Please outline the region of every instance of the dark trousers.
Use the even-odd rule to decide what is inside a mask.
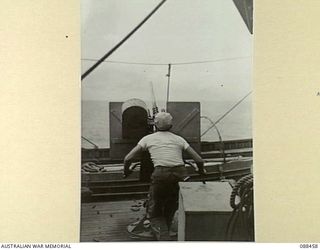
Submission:
[[[150,219],[153,227],[156,231],[159,231],[160,239],[165,240],[169,240],[169,229],[175,212],[178,208],[179,191],[179,187],[178,182],[183,180],[186,175],[186,170],[184,166],[174,167],[161,167],[157,166],[154,171],[151,177],[152,181],[149,192],[149,197],[147,211],[147,215]]]

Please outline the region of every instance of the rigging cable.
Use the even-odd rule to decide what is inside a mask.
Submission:
[[[177,66],[181,65],[198,64],[200,64],[211,63],[223,61],[228,61],[241,59],[248,58],[252,58],[249,56],[242,56],[244,57],[239,57],[225,58],[209,60],[197,61],[179,62],[171,63],[169,64]],[[147,62],[139,62],[119,61],[107,61],[103,60],[102,62],[107,63],[120,64],[137,65],[141,65],[160,66],[168,66],[168,63]],[[88,61],[97,62],[100,60],[96,59],[88,58],[83,58],[82,61]]]
[[[94,146],[95,149],[98,149],[99,148],[97,144],[94,143],[90,140],[83,136],[80,137],[89,143]]]
[[[83,74],[81,76],[81,80],[82,80],[87,76],[97,67],[106,59],[115,51],[128,39],[147,21],[166,1],[167,0],[162,0],[144,19],[128,34],[114,47],[101,58],[93,65]]]
[[[225,113],[215,122],[205,131],[201,134],[201,138],[203,136],[210,130],[218,123],[228,114],[235,108],[245,99],[253,92],[251,91],[242,98],[234,105]]]

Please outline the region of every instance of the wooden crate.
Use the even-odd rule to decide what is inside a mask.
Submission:
[[[233,210],[229,204],[230,196],[232,189],[228,182],[208,182],[204,184],[200,182],[186,182],[180,183],[178,229],[178,241],[221,241],[225,240],[225,235],[229,219]]]

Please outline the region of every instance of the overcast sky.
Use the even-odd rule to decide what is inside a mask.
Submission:
[[[135,62],[168,63],[210,60],[244,57],[236,60],[221,61],[212,63],[177,66],[173,66],[171,84],[171,100],[209,100],[213,98],[217,100],[237,100],[251,90],[252,44],[252,36],[247,29],[232,0],[168,0],[144,25],[107,60]],[[104,55],[150,12],[160,1],[156,0],[82,0],[82,58],[97,59]],[[153,81],[155,88],[156,95],[160,102],[166,98],[167,66],[150,66],[130,65],[103,63],[83,81],[83,100],[124,100],[134,97],[149,99],[150,95],[149,81]],[[91,66],[94,62],[82,60],[82,68],[83,72]]]
[[[234,4],[232,0],[168,0],[131,38],[110,56],[107,60],[118,61],[156,63],[166,63],[201,61],[208,60],[222,60],[217,62],[201,64],[172,66],[170,94],[170,101],[201,101],[203,110],[210,110],[210,102],[215,103],[219,102],[228,103],[226,107],[219,105],[220,110],[212,109],[212,113],[206,113],[213,119],[227,110],[232,102],[235,103],[251,90],[252,64],[252,37]],[[144,18],[161,0],[82,0],[82,59],[99,59],[114,46]],[[160,107],[164,107],[164,102],[166,98],[167,72],[167,66],[149,66],[103,63],[82,81],[82,100],[124,101],[131,98],[139,98],[150,104],[151,95],[149,82],[153,82],[156,97]],[[242,104],[247,108],[242,107],[242,112],[251,113],[251,96]],[[86,71],[94,62],[82,60],[82,72]],[[239,58],[235,60],[228,60],[231,58]]]

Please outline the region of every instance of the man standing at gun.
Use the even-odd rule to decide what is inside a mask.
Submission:
[[[150,154],[155,168],[151,177],[152,182],[150,187],[148,204],[147,209],[147,217],[150,219],[152,228],[155,233],[158,240],[170,240],[169,230],[174,214],[178,207],[178,203],[179,187],[178,182],[183,181],[186,176],[186,170],[183,158],[183,152],[186,151],[197,164],[199,174],[204,175],[205,173],[203,160],[195,150],[181,137],[170,132],[172,125],[172,117],[169,113],[161,112],[155,116],[154,122],[157,130],[157,132],[143,137],[138,143],[127,155],[124,160],[124,175],[126,176],[130,174],[130,170],[129,168],[132,160],[142,152],[148,150]]]

